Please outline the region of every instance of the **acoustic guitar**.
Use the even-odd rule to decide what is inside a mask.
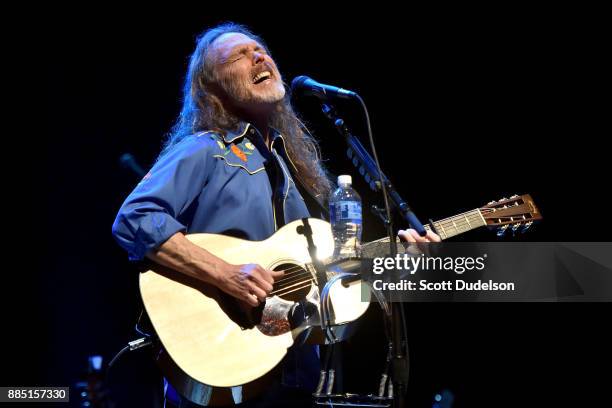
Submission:
[[[308,224],[318,260],[325,262],[332,256],[334,243],[330,224],[322,220],[310,218],[292,222],[279,229],[274,235],[263,241],[250,241],[222,235],[204,233],[186,235],[189,240],[228,262],[235,264],[255,263],[272,270],[284,270],[284,275],[274,283],[274,289],[261,307],[251,308],[212,286],[162,266],[156,266],[140,275],[140,290],[145,309],[162,346],[157,357],[164,373],[170,382],[179,392],[195,402],[214,402],[213,390],[237,400],[246,400],[250,394],[257,394],[257,380],[275,368],[297,339],[318,323],[319,288],[303,228]],[[482,226],[497,227],[503,232],[528,228],[542,216],[528,194],[490,203],[483,207],[428,224],[425,228],[434,229],[443,240]],[[353,322],[366,312],[369,304],[361,299],[361,281],[356,280],[347,284],[337,283],[330,288],[330,298],[334,312],[332,324],[338,325]],[[388,237],[363,245],[362,252],[368,256],[383,256],[388,244]]]

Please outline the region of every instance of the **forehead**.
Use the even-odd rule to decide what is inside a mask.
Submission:
[[[263,48],[259,43],[250,37],[244,34],[240,33],[227,33],[220,36],[214,41],[213,46],[215,51],[221,56],[227,55],[236,49],[249,46],[256,47],[258,46]]]

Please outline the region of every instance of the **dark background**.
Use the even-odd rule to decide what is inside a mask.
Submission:
[[[26,82],[36,86],[16,108],[27,117],[16,122],[15,138],[23,150],[7,150],[7,159],[27,157],[7,175],[13,195],[6,214],[23,254],[18,268],[11,267],[5,288],[6,354],[9,365],[3,373],[3,385],[70,385],[84,376],[88,354],[102,354],[107,361],[134,336],[133,326],[140,310],[136,271],[111,236],[111,226],[119,206],[139,179],[119,165],[119,156],[131,152],[145,168],[151,164],[180,107],[182,80],[196,35],[209,25],[228,20],[246,23],[267,42],[287,82],[302,73],[323,82],[358,91],[368,104],[382,167],[422,220],[446,217],[513,194],[531,193],[545,220],[527,234],[513,239],[540,241],[605,241],[610,223],[598,215],[609,186],[608,128],[601,126],[605,114],[599,75],[605,56],[599,44],[603,29],[589,14],[551,11],[433,10],[426,13],[386,10],[349,18],[340,13],[331,16],[317,10],[289,15],[213,12],[208,9],[171,10],[160,9],[132,12],[97,10],[43,15],[30,23],[34,38],[25,40],[19,51],[34,60]],[[609,309],[600,304],[531,303],[527,304],[407,304],[411,362],[409,399],[413,406],[429,406],[435,393],[447,387],[455,394],[457,407],[568,402],[605,401],[601,370],[609,372]],[[344,347],[347,358],[346,391],[373,392],[384,351],[379,311],[372,306],[357,335]],[[150,390],[159,377],[146,352],[124,356],[107,382],[124,406],[152,406]],[[296,105],[318,139],[333,174],[351,173],[366,207],[380,201],[367,190],[345,158],[343,143],[321,114],[315,99],[297,99]],[[346,102],[336,105],[350,128],[367,142],[361,111]],[[384,232],[366,212],[364,240],[379,238]],[[480,229],[460,237],[464,240],[495,240],[495,233]]]

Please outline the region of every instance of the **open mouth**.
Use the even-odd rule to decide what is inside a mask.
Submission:
[[[272,73],[271,75],[270,71],[262,71],[262,72],[256,75],[253,79],[253,83],[255,84],[259,84],[263,82],[268,79],[271,79],[272,77]]]

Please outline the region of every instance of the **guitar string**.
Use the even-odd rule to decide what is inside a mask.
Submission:
[[[452,222],[451,218],[433,222],[437,229],[441,225],[447,225],[447,228],[455,228]],[[461,217],[456,220],[455,224],[460,226],[471,225],[466,222],[464,217]],[[369,242],[369,244],[379,242],[388,242],[390,238],[386,237],[385,237]],[[475,214],[468,216],[470,220],[481,222],[479,215]],[[481,223],[477,226],[483,226]],[[425,225],[426,229],[429,225]],[[451,220],[451,221],[444,221],[446,220]],[[470,227],[471,229],[476,227]],[[450,234],[444,234],[448,236]]]
[[[275,280],[275,284],[284,283],[289,283],[286,281],[294,279],[301,275],[312,275],[300,266],[295,266],[283,270],[284,274],[282,278],[276,281]],[[452,226],[456,231],[469,224],[462,218],[457,221]],[[442,220],[434,223],[440,225],[444,224],[447,225],[447,229],[449,229],[452,222]],[[473,213],[469,218],[472,218],[472,221],[476,221],[473,219],[479,216]],[[449,235],[447,232],[445,235]]]
[[[466,231],[475,228],[476,226],[473,226],[471,222],[467,222],[464,217],[454,218],[439,221],[433,223],[438,231],[442,230],[442,232],[447,236],[446,230],[455,229],[457,233],[462,229]],[[482,221],[479,215],[472,215],[468,216],[468,220],[472,221],[480,227]]]
[[[309,282],[303,286],[292,290],[286,291],[274,291],[270,293],[270,297],[272,295],[276,295],[280,297],[296,291],[310,287],[310,286],[312,282],[313,281]]]
[[[463,229],[468,230],[474,228],[471,224],[466,221],[466,216],[457,215],[453,217],[434,222],[435,226],[441,225],[443,229],[447,229],[454,228],[459,233],[459,229]],[[468,220],[477,221],[478,226],[482,226],[481,222],[480,213],[476,213],[469,216],[467,216]],[[515,222],[521,223],[527,221],[525,220],[519,219]],[[511,216],[506,215],[498,218],[511,218]],[[455,228],[456,224],[459,228]],[[491,210],[486,212],[491,213]],[[518,217],[517,215],[512,217]],[[481,211],[479,210],[473,210],[476,211]]]
[[[450,227],[454,228],[453,221],[455,219],[455,224],[464,226],[469,224],[465,220],[464,214],[468,214],[480,210],[472,210],[462,214],[437,221],[433,221],[434,225],[448,225],[450,229]],[[469,214],[468,218],[472,221],[476,221],[481,222],[479,213]],[[388,237],[384,237],[377,240],[372,241],[369,243],[380,242],[388,242],[389,238]],[[429,227],[426,224],[425,227]],[[482,226],[481,224],[477,226]]]
[[[463,221],[465,224],[465,217],[468,216],[468,218],[475,218],[480,219],[480,214],[483,212],[491,213],[493,209],[484,208],[482,209],[477,209],[469,211],[450,217],[434,222],[434,224],[452,224],[453,221]],[[510,216],[505,216],[501,218],[507,218]],[[511,208],[513,207],[508,207]]]
[[[298,275],[294,275],[291,280],[284,280],[281,284],[280,281],[274,282],[274,287],[276,288],[280,288],[285,287],[290,284],[292,284],[307,277],[312,280],[312,275],[309,273],[303,273]]]
[[[468,223],[465,216],[455,216],[457,217],[452,217],[439,221],[433,222],[436,227],[440,226],[450,228],[455,228],[455,224],[463,228],[467,225],[470,229],[476,227],[471,225],[472,223]],[[476,221],[477,226],[484,226],[481,219],[480,214],[471,214],[473,215],[467,216],[468,220]],[[502,218],[508,218],[506,216]]]
[[[300,280],[296,281],[289,285],[287,285],[281,288],[276,288],[275,290],[271,291],[271,293],[278,292],[291,288],[302,285],[306,283],[310,284],[311,281],[312,283],[312,278],[308,278],[310,279]]]
[[[280,297],[304,289],[309,288],[314,281],[312,277],[310,276],[306,281],[295,283],[291,285],[284,285],[277,289],[270,292],[269,296],[276,295]],[[289,269],[294,269],[293,267]],[[307,275],[310,275],[308,272]]]
[[[453,221],[456,222],[461,222],[466,223],[465,221],[466,217],[469,219],[475,219],[480,220],[480,213],[467,212],[467,213],[457,215],[457,216],[446,218],[439,221],[435,221],[434,224],[440,224],[449,225],[453,223]]]
[[[276,289],[271,292],[270,295],[278,295],[280,296],[294,292],[301,289],[309,287],[313,281],[312,275],[304,269],[298,266],[292,267],[285,270],[285,276],[281,279],[275,282]],[[299,279],[309,277],[304,280]],[[286,290],[290,288],[294,288],[295,289]],[[298,286],[297,289],[293,287]]]
[[[478,224],[481,221],[480,216],[480,210],[472,210],[461,214],[434,222],[437,228],[442,228],[442,233],[447,236],[452,234],[451,228],[455,230],[458,234],[463,229],[467,230],[473,228],[472,223]],[[296,277],[303,276],[307,276],[312,275],[300,266],[295,266],[283,270],[284,274],[282,278],[275,282],[275,284],[284,283],[280,287],[286,287],[291,279],[294,283]],[[385,237],[380,240],[372,241],[375,242],[385,240]]]
[[[276,280],[275,279],[275,283],[279,283],[293,278],[302,274],[306,274],[310,275],[310,272],[298,266],[292,271],[284,274],[280,279]]]
[[[313,281],[312,274],[300,266],[295,266],[283,270],[284,274],[282,278],[275,282],[276,289],[269,294],[283,295],[308,287]],[[468,230],[473,229],[472,222],[478,226],[481,221],[481,209],[475,209],[458,215],[433,222],[434,226],[443,228],[444,233],[446,229],[454,229],[458,234],[462,228]],[[300,277],[305,277],[308,276],[307,281],[300,281]],[[294,288],[304,283],[306,285]],[[443,235],[449,236],[450,234],[447,233]],[[294,289],[286,290],[293,287]],[[502,217],[507,218],[508,216]]]

